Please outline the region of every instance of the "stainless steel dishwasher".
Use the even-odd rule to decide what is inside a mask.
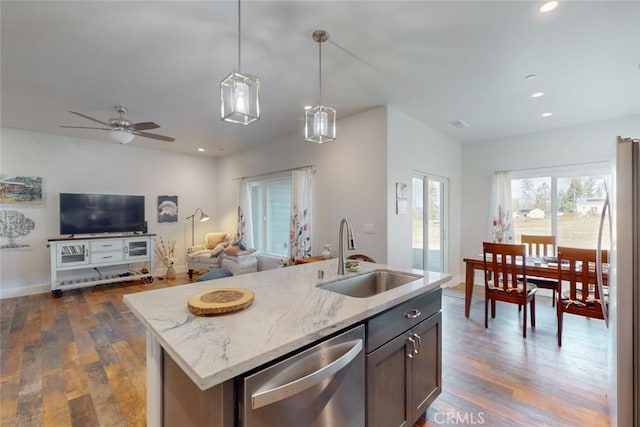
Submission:
[[[239,386],[239,426],[244,427],[337,427],[363,427],[365,423],[365,371],[364,346],[364,326],[360,325],[264,369],[241,379]]]

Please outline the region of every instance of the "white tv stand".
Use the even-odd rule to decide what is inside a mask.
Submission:
[[[64,290],[80,288],[102,284],[143,279],[149,283],[153,282],[155,238],[155,234],[130,234],[128,235],[104,235],[96,236],[60,237],[48,239],[48,246],[50,250],[51,276],[50,282],[52,297],[61,297]]]

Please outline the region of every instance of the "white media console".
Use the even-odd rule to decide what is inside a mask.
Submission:
[[[155,243],[155,234],[128,234],[116,236],[112,235],[69,237],[60,237],[48,239],[50,250],[51,274],[51,291],[53,297],[60,297],[65,290],[110,283],[143,279],[149,283],[153,281]]]

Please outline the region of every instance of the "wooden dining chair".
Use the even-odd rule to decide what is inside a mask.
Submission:
[[[527,302],[530,306],[530,313],[531,327],[535,328],[535,294],[537,289],[535,285],[529,284],[526,274],[526,249],[525,245],[483,242],[483,256],[485,275],[485,328],[488,328],[488,306],[491,301],[491,317],[495,319],[496,309],[496,301],[501,301],[516,304],[524,307],[523,314],[523,337],[526,338],[527,320]]]
[[[550,235],[521,235],[521,243],[527,245],[527,255],[530,257],[536,257],[538,258],[556,256],[556,236]],[[528,282],[534,284],[539,288],[548,289],[552,291],[552,306],[555,306],[557,285],[558,284],[557,280],[532,276],[527,277]]]
[[[568,313],[593,318],[604,319],[602,304],[608,304],[608,294],[605,282],[605,295],[601,295],[597,285],[595,265],[597,253],[595,249],[589,249],[558,247],[558,302],[557,306],[558,318],[558,346],[562,346],[563,314]],[[608,263],[608,252],[603,249],[601,258],[603,263]],[[565,283],[565,289],[562,288]]]
[[[375,263],[375,260],[372,258],[366,255],[362,254],[353,254],[349,256],[348,255],[347,259],[352,260],[359,260],[367,262]]]

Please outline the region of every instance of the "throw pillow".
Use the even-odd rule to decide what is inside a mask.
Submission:
[[[221,243],[219,243],[212,251],[210,256],[213,258],[217,257],[219,255],[224,251],[225,247],[225,243],[223,242]]]
[[[207,233],[205,237],[205,241],[206,247],[207,249],[212,250],[220,243],[221,243],[226,240],[228,234],[224,233]]]
[[[242,250],[239,246],[230,246],[224,249],[224,254],[228,256],[233,256],[235,257],[243,255],[247,255],[255,252],[255,249],[251,248],[246,250]]]

